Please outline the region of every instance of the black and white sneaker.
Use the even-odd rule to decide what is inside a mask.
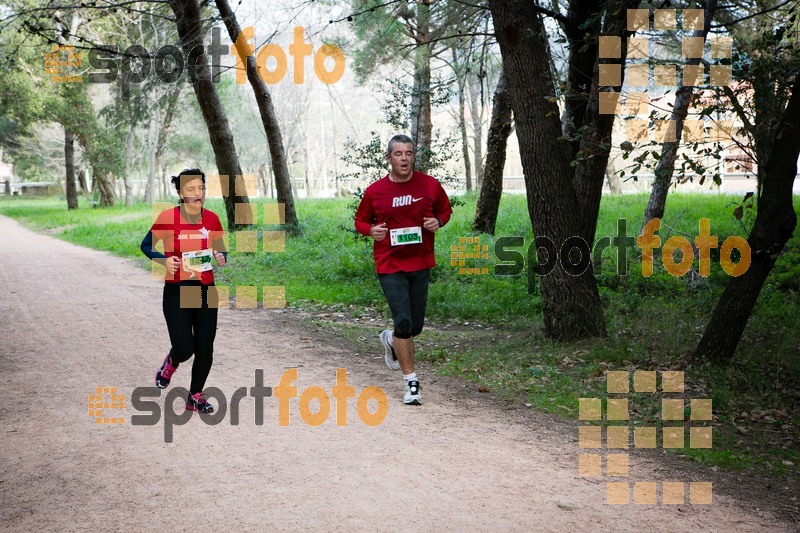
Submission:
[[[394,350],[391,344],[392,332],[391,330],[385,329],[380,333],[379,337],[385,351],[385,361],[390,370],[400,370],[400,364],[397,358]]]
[[[407,405],[421,405],[420,386],[418,381],[410,381],[406,383],[404,396],[403,403]]]

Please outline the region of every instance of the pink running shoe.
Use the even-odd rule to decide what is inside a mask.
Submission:
[[[192,411],[196,411],[200,413],[212,413],[214,409],[212,405],[206,401],[202,392],[199,392],[193,395],[190,392],[187,398],[186,409]]]
[[[156,386],[162,389],[166,388],[169,384],[173,373],[177,370],[178,366],[173,366],[170,362],[169,354],[168,353],[161,366],[155,375],[155,382]]]

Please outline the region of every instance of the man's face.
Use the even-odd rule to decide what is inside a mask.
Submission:
[[[392,146],[391,153],[387,156],[387,160],[390,165],[393,175],[399,178],[406,178],[413,172],[414,158],[413,144],[409,143],[395,142]]]

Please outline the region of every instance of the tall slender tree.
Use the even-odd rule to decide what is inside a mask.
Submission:
[[[494,95],[491,121],[487,138],[486,162],[483,181],[477,203],[473,228],[478,231],[494,234],[502,192],[503,178],[503,173],[506,157],[507,142],[512,130],[512,109],[507,87],[505,75],[501,73]]]
[[[249,204],[248,196],[239,193],[245,190],[241,169],[231,129],[215,87],[202,42],[202,17],[197,0],[167,0],[174,13],[182,49],[186,57],[196,57],[196,64],[190,67],[195,70],[195,78],[192,85],[208,131],[217,166],[220,176],[227,178],[228,194],[224,197],[228,226],[229,230],[254,223],[252,210],[239,208],[239,216],[237,221],[236,204]]]
[[[254,92],[262,123],[267,139],[275,181],[275,186],[277,194],[277,201],[285,205],[285,222],[287,230],[293,233],[298,231],[298,221],[290,182],[290,178],[280,125],[278,120],[273,101],[267,86],[258,73],[255,60],[253,47],[247,44],[248,38],[244,36],[235,15],[227,0],[216,0],[217,6],[232,42],[236,48],[238,56],[244,60],[247,78]]]
[[[695,92],[693,84],[687,84],[685,79],[683,84],[676,90],[674,103],[670,118],[675,123],[675,140],[662,142],[661,153],[654,174],[655,175],[649,199],[644,214],[644,224],[655,218],[663,218],[667,196],[674,172],[679,147],[681,143],[683,128]],[[705,0],[703,3],[704,21],[703,29],[692,31],[692,37],[706,39],[710,29],[717,7],[717,0]],[[686,59],[685,65],[689,66],[700,65],[702,57],[691,57]]]

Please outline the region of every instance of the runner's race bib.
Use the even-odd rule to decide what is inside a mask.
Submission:
[[[392,246],[406,245],[411,244],[418,244],[422,243],[422,234],[421,227],[418,226],[414,227],[410,227],[394,229],[390,230],[390,241]]]
[[[212,261],[213,253],[209,248],[204,250],[187,252],[182,252],[182,267],[184,271],[191,272],[203,272],[212,270],[213,266]]]

